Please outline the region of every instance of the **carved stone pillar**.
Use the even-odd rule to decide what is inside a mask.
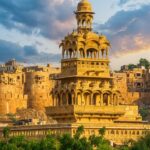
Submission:
[[[103,94],[101,92],[100,97],[100,105],[103,106]]]
[[[85,100],[82,92],[81,95],[81,105],[84,106],[85,104]]]
[[[66,105],[68,105],[68,94],[66,94]]]
[[[113,94],[111,94],[110,97],[110,105],[113,105]]]
[[[90,99],[89,103],[90,101],[89,105],[93,105],[93,99],[94,101],[93,97],[93,93],[91,93],[90,95]]]

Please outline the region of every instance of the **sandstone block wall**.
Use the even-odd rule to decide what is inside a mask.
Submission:
[[[54,86],[55,82],[53,81],[53,77],[60,72],[60,68],[52,68],[50,65],[44,66],[23,67],[22,68],[20,64],[19,66],[14,60],[10,61],[4,65],[0,65],[0,114],[16,113],[17,109],[22,109],[33,108],[39,110],[44,110],[46,106],[51,106],[52,104],[52,98],[51,93],[52,89]]]

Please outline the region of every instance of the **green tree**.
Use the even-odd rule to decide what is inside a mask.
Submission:
[[[75,135],[74,136],[75,139],[79,139],[83,133],[84,131],[84,126],[82,126],[78,127],[78,128]]]
[[[103,138],[106,132],[106,128],[104,127],[100,129],[99,128],[99,133]]]
[[[16,146],[15,144],[8,144],[10,143],[6,144],[0,149],[3,150],[19,150]]]
[[[6,145],[5,141],[1,140],[0,143],[0,150],[5,146],[3,145]]]
[[[139,112],[144,120],[146,119],[146,118],[149,114],[149,109],[145,108],[141,108],[139,111]]]
[[[150,64],[150,63],[147,59],[141,58],[139,61],[138,67],[139,65],[140,67],[143,66],[147,69],[149,68]]]
[[[41,140],[40,145],[40,150],[59,150],[60,148],[60,144],[58,140],[54,137],[50,136],[47,137]]]
[[[132,145],[131,150],[150,150],[150,134],[147,134],[145,137],[140,139],[139,141],[135,142],[135,144],[133,144],[133,147]]]
[[[70,134],[64,134],[64,136],[63,134],[61,138],[60,136],[60,140],[61,146],[60,150],[72,150],[73,145],[74,141]]]
[[[128,67],[129,70],[134,70],[132,69],[137,68],[137,65],[133,64],[129,64]]]
[[[79,127],[77,133],[75,134],[79,136],[75,136],[73,139],[73,142],[71,150],[93,150],[93,147],[90,142],[86,137],[82,136],[81,135],[84,131],[83,128],[84,127]],[[79,134],[80,133],[80,136]],[[80,138],[77,138],[78,137]]]
[[[106,132],[106,128],[104,126],[103,128],[99,129],[99,136],[94,135],[90,136],[89,140],[94,149],[99,150],[112,150],[113,149],[110,144],[110,142],[104,138],[104,136]]]
[[[8,139],[10,134],[10,128],[9,127],[5,127],[4,129],[3,127],[3,137],[6,139]]]
[[[78,128],[74,136],[75,137],[71,137],[71,135],[69,134],[64,134],[60,139],[61,146],[60,150],[93,150],[93,148],[91,144],[87,138],[83,136],[82,136],[84,131],[84,127],[82,126],[78,127]]]

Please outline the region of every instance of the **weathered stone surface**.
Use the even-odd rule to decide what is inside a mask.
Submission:
[[[17,110],[18,109],[22,109],[33,108],[37,110],[44,110],[46,106],[52,106],[52,96],[51,91],[54,86],[55,82],[53,80],[53,76],[54,78],[55,74],[60,72],[60,68],[54,68],[49,65],[45,66],[41,66],[25,67],[19,64],[14,60],[10,61],[9,61],[4,65],[0,65],[0,114],[8,114],[10,113],[15,114]]]

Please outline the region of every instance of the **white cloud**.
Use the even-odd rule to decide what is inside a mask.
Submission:
[[[41,36],[42,35],[37,35],[36,32],[32,32],[34,33],[30,35],[23,33],[22,33],[14,29],[13,30],[9,30],[5,28],[2,26],[0,26],[0,32],[1,30],[0,35],[1,33],[0,38],[1,40],[6,39],[8,40],[6,41],[9,41],[13,43],[17,43],[19,45],[23,47],[23,46],[30,45],[34,46],[39,52],[57,53],[61,53],[60,48],[59,50],[59,46],[58,46],[60,41],[52,40],[49,39]]]
[[[147,5],[150,4],[150,0],[129,0],[123,5],[122,5],[121,9],[128,10],[138,9],[142,7],[143,5]]]

